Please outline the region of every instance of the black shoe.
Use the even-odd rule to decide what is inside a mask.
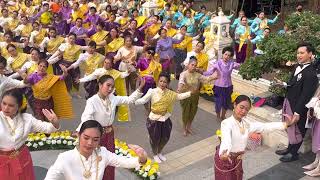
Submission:
[[[278,155],[285,155],[289,153],[288,147],[287,149],[279,150],[278,150],[274,152]]]
[[[280,161],[285,162],[291,162],[295,161],[299,159],[299,156],[297,155],[293,155],[290,153],[289,153],[285,155],[279,159]]]

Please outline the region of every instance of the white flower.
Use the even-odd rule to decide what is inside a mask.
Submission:
[[[74,141],[73,144],[75,147],[77,145],[77,141]]]
[[[135,171],[139,171],[140,169],[139,165],[138,167],[135,168]]]
[[[73,145],[72,141],[68,141],[67,144],[68,145],[70,146]]]
[[[33,145],[34,148],[37,148],[38,146],[37,142],[36,144],[35,142]]]
[[[37,135],[35,138],[36,141],[40,140],[40,139]]]
[[[151,166],[149,165],[145,167],[145,171],[149,171],[151,168]]]
[[[153,176],[152,174],[149,178],[150,180],[154,180],[155,178],[154,174]]]
[[[64,144],[66,144],[69,143],[65,140],[64,139],[62,143]]]
[[[129,153],[125,150],[123,150],[123,154],[126,155]]]
[[[146,171],[142,176],[142,177],[146,178],[148,174]]]
[[[50,135],[47,139],[51,140],[52,138]]]
[[[44,144],[41,140],[38,144],[41,146],[45,145]]]
[[[115,150],[115,153],[118,154],[120,152],[117,150]]]
[[[29,143],[25,144],[29,147],[32,145],[31,142],[27,142]]]
[[[120,148],[119,151],[121,154],[123,151],[123,149]]]
[[[62,143],[60,139],[58,141],[57,139],[57,144],[61,144]]]
[[[145,174],[144,173],[144,171],[140,169],[139,171],[139,175]]]
[[[45,137],[40,140],[42,141],[46,141],[48,139]]]
[[[51,144],[51,140],[48,139],[46,142],[47,144]]]
[[[56,140],[52,140],[52,143],[53,145],[57,143],[57,141]]]

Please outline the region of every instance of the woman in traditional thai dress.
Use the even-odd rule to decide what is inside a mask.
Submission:
[[[138,60],[137,64],[137,68],[139,71],[140,77],[144,78],[145,82],[145,85],[143,89],[143,94],[145,95],[150,88],[154,88],[156,87],[156,83],[162,70],[162,65],[154,59],[155,51],[156,50],[152,47],[150,47],[146,49],[145,55]],[[150,104],[146,103],[145,102],[145,107],[147,111],[150,111]]]
[[[163,9],[161,10],[160,11],[158,15],[159,15],[159,17],[163,20],[161,20],[163,25],[165,25],[165,23],[166,23],[168,19],[170,19],[173,14],[173,12],[169,9],[171,8],[171,4],[165,4]]]
[[[108,36],[107,36],[109,32],[104,30],[104,22],[100,21],[99,21],[96,26],[96,33],[91,36],[90,39],[96,43],[97,45],[97,51],[101,54],[105,54],[105,50],[104,46],[100,45],[101,44],[106,41],[106,40]]]
[[[167,36],[167,30],[163,28],[162,27],[159,31],[160,38],[157,42],[156,49],[156,53],[159,54],[160,60],[160,62],[162,66],[162,71],[165,71],[169,73],[170,71],[173,72],[173,67],[175,67],[175,62],[173,58],[175,57],[175,53],[173,48],[173,44],[178,44],[183,41],[183,37],[180,38],[182,39],[175,39]]]
[[[274,130],[284,130],[293,123],[293,121],[283,122],[262,123],[258,122],[250,122],[245,118],[249,111],[251,107],[251,102],[250,98],[244,95],[239,95],[236,99],[234,103],[234,110],[232,116],[222,121],[221,126],[221,144],[216,147],[216,152],[214,158],[214,162],[215,180],[223,180],[227,179],[238,180],[243,180],[243,175],[242,160],[250,133],[254,133],[255,132],[259,133],[264,132],[270,132]]]
[[[306,106],[309,110],[308,115],[308,119],[306,124],[310,129],[311,127],[312,143],[312,152],[316,154],[316,156],[314,162],[310,164],[303,167],[303,169],[307,170],[309,171],[303,172],[306,174],[313,177],[320,176],[320,98],[319,100],[320,94],[320,90],[318,87],[318,91],[315,95]]]
[[[99,21],[103,22],[102,18],[97,14],[97,11],[95,7],[90,7],[89,12],[86,17],[86,18],[83,22],[84,24],[88,23],[90,27],[87,32],[88,36],[91,36],[97,32],[97,31],[96,27]]]
[[[176,79],[179,79],[180,74],[183,70],[182,64],[187,57],[187,52],[193,51],[192,50],[192,44],[193,38],[187,35],[187,28],[186,26],[182,26],[180,29],[179,33],[175,36],[174,37],[175,39],[179,39],[183,36],[183,40],[179,44],[175,44],[174,47],[175,48],[174,50],[176,55],[175,59],[176,63],[175,70],[175,75]]]
[[[195,57],[197,58],[197,66],[196,71],[200,73],[207,71],[209,61],[209,57],[203,50],[205,47],[205,43],[201,41],[199,41],[196,45],[196,46],[193,51],[187,53],[187,56],[184,62],[183,61],[184,66],[187,66],[189,62],[190,57],[194,56]]]
[[[72,7],[70,5],[68,0],[63,0],[62,5],[62,6],[59,13],[61,14],[63,20],[67,20],[68,21],[69,29],[70,27],[71,17],[72,11]]]
[[[150,20],[142,27],[139,29],[144,29],[146,37],[145,38],[145,39],[147,42],[151,42],[152,44],[152,39],[159,31],[162,25],[160,21],[159,23],[159,16],[155,15],[153,16],[152,16]]]
[[[130,20],[128,28],[123,32],[123,36],[125,37],[127,36],[131,36],[133,40],[133,45],[138,46],[144,46],[144,38],[145,36],[143,30],[137,29],[137,21],[135,20]]]
[[[57,114],[59,118],[67,119],[71,119],[73,116],[71,100],[68,94],[65,84],[63,80],[67,74],[67,69],[61,64],[61,68],[63,71],[63,75],[57,76],[52,74],[48,74],[47,71],[49,63],[45,60],[39,60],[38,67],[37,71],[31,74],[24,78],[24,82],[31,85],[33,93],[34,98],[32,107],[33,107],[34,116],[38,119],[43,121],[47,121],[46,116],[43,114],[42,109],[54,109]]]
[[[126,72],[121,72],[116,70],[112,68],[113,62],[113,58],[107,57],[106,57],[104,61],[104,63],[103,68],[98,68],[94,70],[91,74],[87,74],[82,78],[77,81],[80,83],[89,83],[91,87],[91,89],[87,88],[85,88],[88,94],[89,94],[88,98],[92,97],[93,95],[97,93],[99,89],[98,86],[98,79],[104,75],[108,75],[112,76],[115,82],[115,93],[120,96],[125,96],[127,95],[126,90],[125,78],[129,75],[130,71]],[[118,121],[129,121],[129,107],[126,105],[120,105],[119,104],[117,113]]]
[[[99,146],[100,139],[102,139],[105,133],[104,129],[99,122],[93,120],[89,120],[84,122],[79,130],[79,145],[75,149],[60,153],[57,159],[53,165],[49,169],[45,178],[45,180],[58,180],[63,179],[67,180],[82,179],[94,179],[98,180],[109,179],[109,177],[104,176],[105,170],[107,166],[128,168],[131,169],[137,168],[146,163],[147,159],[147,155],[145,151],[141,148],[133,149],[139,157],[133,157],[129,158],[117,155],[109,151],[104,147]],[[76,164],[79,166],[74,166]]]
[[[154,160],[159,163],[167,159],[162,155],[162,151],[164,147],[167,143],[169,141],[172,128],[172,123],[170,119],[171,114],[173,109],[174,102],[177,100],[182,100],[187,98],[191,96],[191,92],[187,92],[179,94],[169,89],[168,89],[170,81],[170,76],[165,73],[161,73],[159,77],[158,86],[157,88],[150,88],[145,96],[135,101],[135,105],[144,104],[150,101],[151,103],[151,111],[147,119],[146,125],[148,130],[150,142],[154,156]]]
[[[12,18],[8,23],[7,25],[9,30],[12,31],[19,25],[20,21],[19,17],[17,16],[19,16],[18,11],[13,11],[12,14]]]
[[[243,16],[241,19],[241,25],[238,25],[238,26],[235,31],[235,43],[236,61],[238,63],[244,63],[245,60],[250,57],[253,53],[252,49],[252,45],[250,41],[251,37],[252,30],[249,25],[248,27],[247,21],[247,17]]]
[[[0,127],[2,135],[0,138],[0,169],[1,179],[19,180],[20,179],[30,180],[34,180],[35,178],[32,160],[31,155],[25,143],[28,137],[28,133],[38,132],[51,133],[58,130],[60,126],[59,121],[55,113],[51,110],[44,109],[43,113],[50,122],[43,122],[37,119],[30,114],[26,113],[21,113],[20,109],[22,105],[23,97],[21,92],[16,89],[5,91],[1,99],[0,123]]]
[[[132,19],[137,21],[137,26],[135,27],[139,28],[144,24],[147,18],[148,17],[143,16],[139,16],[139,11],[137,9],[133,9],[132,12]]]
[[[110,4],[108,5],[107,5],[104,11],[100,13],[100,17],[104,19],[105,20],[109,20],[111,16],[113,13],[112,12],[112,8]]]
[[[88,37],[87,32],[88,32],[87,29],[84,28],[82,24],[83,24],[81,18],[77,18],[75,22],[75,26],[74,26],[70,29],[70,33],[72,33],[76,34],[77,38],[75,42],[78,45],[85,46],[86,44],[85,39]]]
[[[133,90],[135,90],[136,86],[136,81],[137,77],[136,70],[135,65],[136,67],[136,61],[138,54],[143,52],[143,47],[139,46],[133,46],[133,40],[131,36],[127,36],[126,38],[125,36],[125,42],[124,46],[119,49],[117,53],[114,57],[114,62],[116,63],[121,60],[120,64],[119,65],[119,70],[123,72],[126,71],[128,71],[129,67],[131,69],[131,73],[130,74],[126,79],[126,81],[127,93],[130,94],[130,89]]]
[[[112,28],[116,28],[118,29],[120,28],[120,24],[114,21],[116,20],[116,16],[115,14],[111,14],[109,19],[105,22],[105,30],[106,30],[110,32]]]
[[[16,38],[20,40],[20,38],[28,38],[29,37],[31,33],[33,28],[31,23],[29,21],[28,17],[24,16],[22,16],[21,18],[20,16],[21,22],[21,23],[18,27],[13,30],[14,35],[20,37],[18,38]]]
[[[116,19],[116,22],[120,24],[121,27],[120,28],[121,30],[125,30],[125,29],[128,25],[130,19],[129,12],[128,10],[124,10],[121,16]]]
[[[241,19],[244,15],[245,17],[245,12],[242,10],[241,9],[238,13],[238,18],[236,18],[230,27],[230,28],[234,29],[238,27],[240,24],[241,26]],[[251,25],[254,21],[255,20],[248,19],[248,25]]]
[[[83,10],[78,7],[80,6],[79,2],[74,2],[72,5],[72,12],[71,17],[72,21],[71,19],[71,24],[75,25],[74,24],[78,25],[77,24],[77,22],[76,22],[78,18],[79,20],[79,17],[82,21],[84,19],[85,15],[86,14],[82,11]],[[82,27],[82,24],[81,25]]]
[[[63,19],[62,20],[62,15],[60,14],[54,14],[53,16],[53,20],[52,25],[49,26],[51,27],[55,27],[58,35],[64,36],[65,37],[68,33],[69,35],[70,27],[68,23],[67,20]]]
[[[39,23],[38,22],[34,22],[33,24],[32,22],[33,29],[30,35],[29,42],[30,46],[33,47],[39,48],[40,47],[40,43],[43,41],[47,34],[47,30],[41,27]]]
[[[233,56],[234,52],[232,47],[225,47],[222,52],[222,59],[218,60],[209,70],[203,73],[203,75],[210,75],[215,72],[217,71],[220,76],[219,77],[215,82],[214,85],[213,89],[215,98],[215,109],[217,117],[220,121],[225,119],[226,111],[232,107],[231,99],[231,95],[233,91],[233,87],[232,83],[231,76],[233,69],[237,69],[240,68],[240,64],[233,61],[231,59]]]
[[[190,57],[188,67],[187,65],[187,70],[181,73],[180,76],[179,81],[178,88],[177,92],[180,93],[190,91],[199,91],[196,93],[192,94],[192,96],[188,98],[181,101],[182,113],[182,117],[184,133],[184,136],[187,136],[189,134],[193,134],[191,127],[192,121],[193,121],[197,111],[198,107],[199,94],[200,84],[203,83],[208,82],[212,80],[217,79],[217,74],[212,74],[211,76],[207,77],[204,76],[197,72],[196,71],[197,63],[197,59],[194,57]]]
[[[179,32],[174,28],[172,26],[172,20],[170,19],[168,19],[163,27],[163,28],[167,30],[167,36],[169,37],[173,37]],[[156,34],[154,38],[153,36],[153,39],[157,39],[161,36],[158,34]]]
[[[191,11],[192,10],[188,9],[184,11],[184,17],[177,26],[179,28],[184,25],[185,26],[187,26],[187,31],[188,35],[193,37],[195,35],[196,29],[195,25],[195,21],[191,15]]]
[[[21,76],[19,75],[23,74],[30,75],[38,70],[38,64],[40,60],[40,51],[36,48],[32,48],[30,51],[30,60],[25,62],[21,68],[16,72],[9,76],[11,78],[21,78]],[[32,89],[31,87],[26,87],[24,93],[27,100],[32,110],[34,109],[33,104],[34,106],[34,98],[33,94]],[[52,66],[49,66],[48,70],[47,68],[47,73],[52,74],[53,74],[53,71]]]
[[[50,27],[48,31],[48,36],[44,38],[42,42],[40,43],[39,47],[41,51],[42,52],[46,52],[47,55],[50,56],[54,54],[58,49],[61,44],[65,42],[65,38],[61,36],[57,35],[56,29],[54,27]]]
[[[16,46],[12,44],[8,44],[7,46],[7,50],[10,55],[7,60],[7,74],[11,74],[18,71],[28,60],[29,62],[30,56],[31,55],[24,53],[18,52]]]
[[[78,59],[80,54],[82,50],[86,50],[89,48],[86,46],[80,46],[76,44],[75,43],[76,37],[77,37],[74,33],[70,33],[68,36],[68,42],[61,44],[58,49],[47,61],[51,64],[58,62],[59,66],[61,64],[67,67],[67,68]],[[68,91],[69,93],[74,88],[78,97],[80,98],[79,91],[79,85],[74,81],[80,77],[80,69],[78,68],[74,68],[76,69],[72,69],[67,73],[69,74],[65,79]],[[61,71],[57,73],[59,74],[63,73]],[[61,58],[62,55],[62,60]]]
[[[184,17],[183,12],[184,7],[183,4],[180,4],[178,8],[178,11],[174,14],[172,19],[173,19],[174,26],[175,25],[180,24],[180,22],[183,18]]]
[[[79,59],[71,65],[68,67],[68,71],[72,69],[78,68],[81,64],[84,64],[85,77],[91,74],[97,69],[101,67],[105,58],[103,55],[97,52],[96,51],[96,44],[94,41],[90,41],[92,42],[89,42],[88,47],[89,47],[86,53],[84,53],[80,54]],[[96,82],[89,81],[84,84],[84,87],[87,93],[86,98],[87,99],[94,95],[98,91],[95,91],[97,84]]]
[[[4,33],[4,41],[1,41],[0,44],[0,48],[1,56],[5,57],[7,60],[10,56],[10,55],[7,49],[7,45],[11,44],[15,45],[18,52],[23,52],[23,49],[28,46],[28,41],[24,41],[23,43],[15,42],[13,40],[14,36],[13,38],[13,33],[10,31],[8,31]]]
[[[162,65],[158,62],[156,61],[154,57],[155,55],[155,49],[154,47],[151,47],[147,48],[143,56],[140,58],[139,59],[136,66],[139,71],[140,76],[145,79],[145,85],[143,90],[143,94],[146,94],[148,90],[148,89],[157,87],[156,86],[156,83],[162,70]]]
[[[118,50],[124,45],[124,38],[120,37],[119,36],[119,30],[115,27],[116,28],[111,28],[109,34],[105,40],[99,43],[97,43],[97,45],[104,46],[104,50],[107,57],[112,57],[112,58],[116,55]]]
[[[104,146],[111,152],[115,152],[114,135],[114,131],[112,125],[115,117],[116,107],[122,104],[130,104],[135,102],[135,100],[142,96],[141,92],[144,85],[144,81],[142,80],[140,85],[138,89],[128,97],[129,96],[116,96],[113,94],[114,88],[114,79],[109,75],[104,75],[99,78],[99,89],[98,93],[87,100],[86,106],[83,113],[81,117],[81,123],[77,129],[78,133],[83,122],[94,119],[98,121],[103,127],[104,131],[100,141],[100,145]],[[115,171],[114,167],[108,166],[104,173],[104,180],[108,179],[109,180],[114,180]]]
[[[34,16],[38,7],[34,5],[32,5],[32,0],[25,0],[24,3],[23,2],[19,11],[19,14],[22,15],[29,17],[30,17]]]
[[[265,15],[263,11],[262,11],[257,15],[259,16],[255,18],[251,25],[251,29],[253,29],[253,31],[258,37],[258,35],[262,35],[265,28],[269,26],[268,25],[274,24],[277,20],[280,14],[279,12],[275,12],[277,13],[276,17],[272,20],[267,18],[265,18]]]

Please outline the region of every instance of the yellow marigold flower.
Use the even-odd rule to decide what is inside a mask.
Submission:
[[[221,137],[221,130],[219,128],[216,132],[216,135],[219,137]]]

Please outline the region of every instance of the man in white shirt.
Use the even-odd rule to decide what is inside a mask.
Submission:
[[[296,68],[294,73],[288,83],[282,83],[286,86],[287,90],[285,100],[283,106],[283,113],[287,115],[284,120],[291,120],[297,123],[291,126],[287,130],[289,142],[288,148],[281,150],[276,151],[276,154],[284,156],[280,158],[280,161],[285,162],[289,162],[298,160],[298,151],[303,141],[306,131],[305,127],[307,116],[307,110],[306,105],[310,100],[313,96],[319,84],[316,71],[314,66],[310,65],[313,56],[314,48],[310,44],[305,43],[298,45],[297,54],[297,60],[299,64]]]

